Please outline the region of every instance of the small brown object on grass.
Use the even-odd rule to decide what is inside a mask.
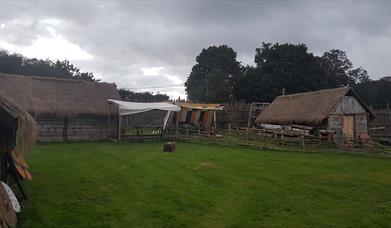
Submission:
[[[174,142],[168,142],[164,144],[164,148],[163,151],[166,152],[171,152],[175,151],[176,145],[176,143]]]

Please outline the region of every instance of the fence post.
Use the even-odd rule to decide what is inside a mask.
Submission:
[[[322,147],[322,137],[320,131],[319,134],[319,146]]]
[[[188,141],[189,137],[189,131],[190,130],[186,129],[186,138]]]
[[[231,126],[229,122],[228,127],[228,131],[229,129],[228,136],[228,144],[231,144]]]

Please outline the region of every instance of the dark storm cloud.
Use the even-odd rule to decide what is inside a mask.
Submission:
[[[332,48],[338,48],[346,51],[355,65],[365,67],[374,79],[391,73],[391,68],[387,61],[391,56],[391,4],[387,2],[350,2],[342,1],[320,2],[303,1],[291,2],[273,1],[263,2],[232,2],[212,1],[192,2],[188,1],[178,2],[133,2],[121,1],[117,2],[87,1],[55,2],[11,2],[1,3],[0,23],[22,22],[0,33],[0,39],[20,46],[27,46],[39,36],[51,36],[42,24],[42,20],[58,20],[62,22],[51,26],[55,31],[93,56],[91,60],[73,60],[84,70],[90,70],[106,81],[113,81],[122,87],[147,87],[177,84],[185,81],[199,52],[210,45],[227,44],[237,50],[239,60],[246,64],[252,64],[256,47],[260,46],[262,42],[301,42],[307,44],[311,52],[319,55]],[[142,68],[164,67],[155,74],[144,76]],[[174,94],[183,93],[183,89],[169,88],[158,90]]]

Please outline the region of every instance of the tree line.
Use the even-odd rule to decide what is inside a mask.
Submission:
[[[335,49],[325,52],[320,57],[309,52],[306,44],[296,44],[262,43],[261,47],[255,50],[254,66],[243,66],[237,59],[237,53],[231,48],[226,45],[212,46],[202,50],[196,58],[196,62],[185,84],[185,88],[189,99],[196,102],[248,102],[255,101],[270,102],[284,90],[286,94],[346,86],[351,86],[368,105],[374,108],[391,108],[391,76],[387,76],[377,80],[371,80],[366,70],[360,67],[354,67],[344,51]],[[83,72],[67,60],[59,61],[45,60],[33,58],[28,58],[16,53],[11,54],[4,50],[0,50],[0,72],[9,74],[38,76],[93,81],[98,81],[92,72]],[[170,99],[166,94],[153,94],[149,92],[136,92],[125,89],[119,89],[120,96],[123,100],[144,102],[149,101],[161,101]]]
[[[122,100],[126,101],[137,102],[160,102],[169,100],[169,96],[168,96],[165,94],[153,94],[149,92],[136,92],[126,89],[122,89],[119,89],[119,93]]]
[[[361,97],[370,105],[377,108],[385,107],[387,104],[391,104],[390,88],[391,84],[390,80],[381,80],[375,81],[371,80],[366,70],[361,67],[354,67],[344,51],[336,49],[329,50],[319,57],[309,52],[306,44],[276,43],[262,43],[261,47],[255,50],[254,66],[242,66],[237,59],[237,53],[231,48],[226,45],[212,46],[202,50],[196,58],[196,63],[193,67],[185,83],[186,92],[189,99],[198,102],[232,102],[236,101],[245,102],[257,101],[270,102],[277,96],[281,95],[283,90],[288,94],[347,86],[354,87]],[[375,93],[371,92],[376,89]]]

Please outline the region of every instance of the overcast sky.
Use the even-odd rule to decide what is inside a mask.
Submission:
[[[127,1],[28,1],[8,2],[0,1],[0,47],[30,57],[57,59],[68,59],[84,71],[92,71],[96,77],[108,82],[115,82],[118,87],[139,88],[168,94],[172,97],[185,96],[184,86],[164,88],[164,86],[183,85],[195,62],[195,58],[203,48],[213,45],[227,44],[238,53],[238,59],[244,64],[253,64],[255,50],[263,42],[278,42],[305,43],[311,52],[319,55],[328,50],[335,48],[345,50],[355,66],[360,66],[368,70],[370,77],[374,79],[391,74],[391,1],[358,1],[354,2],[342,1],[268,1],[264,2],[248,1],[141,1],[137,2]]]

